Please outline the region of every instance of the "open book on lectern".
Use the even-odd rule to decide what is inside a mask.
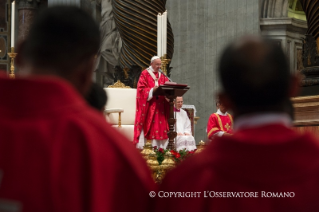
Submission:
[[[182,96],[188,91],[190,87],[186,84],[179,84],[175,82],[165,82],[164,84],[159,86],[156,90],[153,95],[156,96]]]
[[[168,82],[166,82],[162,85],[160,86],[165,86],[180,87],[186,87],[189,85],[185,84],[181,84],[174,82],[166,81]]]

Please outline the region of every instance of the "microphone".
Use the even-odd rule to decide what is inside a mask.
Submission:
[[[159,72],[161,72],[164,76],[168,78],[170,82],[174,82],[160,69],[159,68]]]

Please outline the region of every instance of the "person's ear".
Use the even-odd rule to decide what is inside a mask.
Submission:
[[[289,97],[294,97],[298,96],[299,92],[300,92],[300,88],[301,76],[300,74],[295,74],[290,77],[290,84],[288,93]]]

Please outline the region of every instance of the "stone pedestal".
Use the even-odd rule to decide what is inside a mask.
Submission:
[[[291,72],[294,73],[301,70],[303,68],[302,63],[302,59],[300,59],[302,54],[302,45],[303,45],[302,41],[305,37],[306,32],[307,30],[307,26],[306,21],[296,19],[287,17],[281,17],[279,18],[261,18],[260,21],[261,34],[265,37],[271,39],[275,42],[282,46],[283,49],[286,53],[289,63]]]
[[[297,131],[302,132],[308,131],[313,133],[319,136],[319,97],[317,94],[316,96],[312,96],[300,97],[292,98],[292,102],[294,107],[294,115],[295,119],[294,123],[294,127]]]

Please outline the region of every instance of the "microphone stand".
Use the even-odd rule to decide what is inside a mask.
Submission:
[[[159,72],[161,72],[164,76],[168,78],[170,82],[174,82],[160,69],[159,68]]]

